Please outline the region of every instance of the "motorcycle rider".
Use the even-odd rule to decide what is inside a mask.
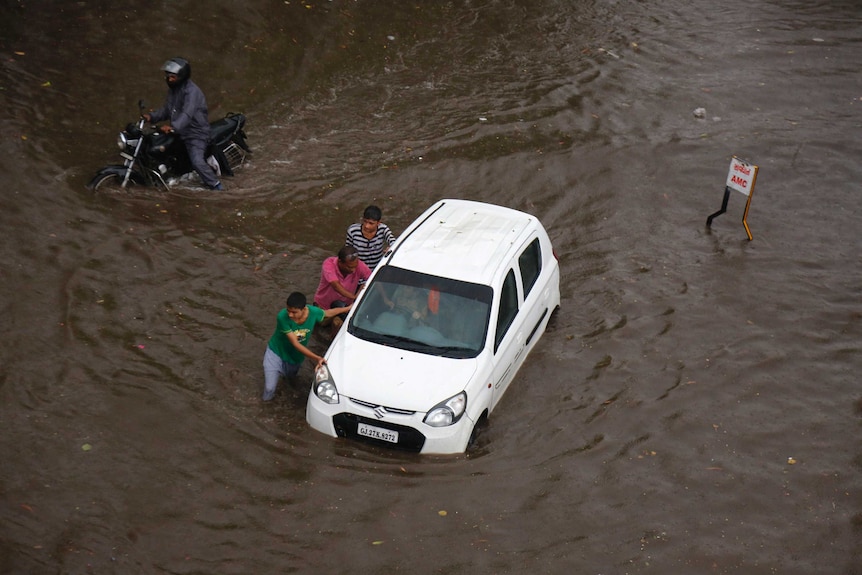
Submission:
[[[185,58],[175,57],[166,61],[161,69],[165,74],[165,80],[169,89],[165,103],[162,108],[143,114],[145,121],[153,123],[168,120],[160,129],[163,133],[176,132],[185,145],[191,164],[200,176],[205,186],[210,189],[219,190],[224,189],[215,171],[205,160],[205,153],[211,137],[206,99],[200,88],[190,79],[191,73],[190,63]]]

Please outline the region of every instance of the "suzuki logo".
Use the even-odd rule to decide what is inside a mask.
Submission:
[[[382,406],[376,406],[373,411],[375,416],[379,419],[383,419],[386,415],[386,409]]]

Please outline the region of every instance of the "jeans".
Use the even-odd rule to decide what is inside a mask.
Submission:
[[[332,302],[328,309],[336,308],[341,307],[345,307],[349,304],[341,300],[337,300]],[[326,326],[331,325],[333,318],[326,318],[318,325]],[[339,317],[342,321],[346,320],[347,316],[347,312],[346,312],[334,317]],[[312,303],[317,307],[321,307],[322,310],[324,307],[320,306],[316,301]]]
[[[213,188],[220,183],[218,177],[209,164],[205,161],[205,154],[207,146],[207,142],[202,140],[193,139],[183,140],[185,145],[191,164],[200,176],[204,185],[208,188]]]
[[[346,307],[348,305],[345,301],[339,300],[335,300],[332,304],[330,308]],[[342,318],[342,321],[346,320],[347,316],[347,312],[337,315],[336,317]]]
[[[269,401],[273,399],[275,394],[278,382],[281,377],[287,378],[296,376],[302,364],[292,364],[283,360],[267,346],[263,360],[263,364],[265,379],[265,388],[262,397],[263,401]]]

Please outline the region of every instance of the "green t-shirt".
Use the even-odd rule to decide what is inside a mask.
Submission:
[[[309,311],[306,321],[302,324],[298,324],[289,318],[286,307],[277,314],[277,324],[274,332],[267,346],[282,359],[287,362],[295,365],[300,364],[304,361],[305,357],[301,352],[292,345],[287,336],[290,333],[294,333],[301,344],[306,346],[309,338],[315,325],[325,319],[324,310],[312,305],[306,307]]]

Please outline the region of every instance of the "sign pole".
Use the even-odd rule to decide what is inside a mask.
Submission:
[[[708,217],[706,224],[708,228],[711,227],[712,220],[716,217],[726,212],[731,189],[733,189],[747,196],[747,201],[742,221],[749,240],[750,242],[753,238],[747,222],[747,217],[759,167],[733,156],[731,162],[723,199],[721,209]]]
[[[707,227],[711,227],[712,220],[716,217],[726,212],[727,207],[731,191],[729,187],[725,187],[724,195],[722,203],[721,209],[715,212],[708,217],[706,223]]]
[[[753,173],[751,181],[751,189],[748,197],[743,215],[742,221],[748,237],[750,242],[753,238],[751,233],[747,222],[747,218],[750,206],[756,180],[758,171],[758,167],[753,165]]]

